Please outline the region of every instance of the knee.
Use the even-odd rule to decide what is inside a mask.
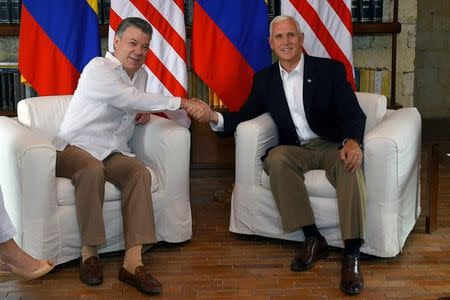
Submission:
[[[266,159],[266,163],[269,169],[275,169],[280,168],[286,165],[289,161],[288,157],[286,153],[286,147],[282,146],[278,146],[269,151],[268,155]]]
[[[87,165],[83,168],[78,171],[75,175],[75,177],[81,179],[81,178],[94,182],[100,182],[98,181],[104,182],[105,180],[105,169],[103,163],[99,161],[97,162],[92,162]]]
[[[141,165],[137,167],[136,167],[133,169],[131,178],[135,180],[142,180],[151,183],[151,175],[149,171],[145,166]]]
[[[339,180],[341,179],[346,180],[351,180],[355,181],[359,179],[364,177],[364,173],[362,167],[360,167],[353,172],[351,172],[345,169],[345,163],[341,160],[340,160],[336,162],[335,175],[338,181]]]

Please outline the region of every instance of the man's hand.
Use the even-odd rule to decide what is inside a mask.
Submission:
[[[150,120],[150,113],[137,113],[135,120],[136,124],[140,125],[144,125],[148,123]]]
[[[200,122],[205,123],[210,121],[211,117],[210,117],[212,112],[209,106],[204,102],[198,99],[194,98],[190,99],[182,99],[181,105],[180,108],[185,109],[188,114],[197,121]]]
[[[358,142],[353,139],[348,139],[341,150],[340,149],[339,156],[342,161],[343,161],[345,170],[346,170],[353,173],[362,165],[363,161],[363,153]]]

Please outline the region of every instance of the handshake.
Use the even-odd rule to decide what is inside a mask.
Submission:
[[[182,98],[180,108],[185,110],[189,116],[198,122],[202,123],[211,122],[217,124],[218,120],[217,113],[210,108],[206,103],[199,99],[195,98],[190,99]]]

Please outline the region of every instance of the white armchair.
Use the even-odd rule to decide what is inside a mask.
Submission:
[[[18,233],[16,240],[23,249],[35,257],[52,259],[58,264],[80,257],[81,244],[77,222],[73,187],[69,179],[55,177],[55,162],[56,152],[51,142],[56,134],[72,96],[50,96],[26,99],[18,103],[18,119],[0,117],[0,139],[2,143],[0,150],[0,179],[6,208]],[[146,126],[137,126],[130,144],[132,150],[140,161],[147,165],[152,177],[152,184],[151,188],[154,208],[157,241],[180,242],[190,239],[192,234],[192,224],[189,197],[189,176],[190,134],[188,130],[167,119],[152,115],[151,121]],[[108,182],[105,187],[105,200],[103,210],[107,240],[107,244],[99,252],[117,251],[124,248],[120,202],[120,192],[115,186]]]
[[[365,242],[361,250],[366,253],[382,257],[393,257],[400,252],[420,213],[419,188],[419,166],[421,139],[421,118],[416,108],[403,108],[395,111],[386,109],[386,98],[380,95],[365,93],[357,93],[358,102],[367,116],[364,140],[365,155],[364,160],[367,193]],[[236,175],[232,201],[229,230],[233,232],[243,234],[252,234],[282,239],[302,241],[304,237],[301,230],[290,234],[283,233],[279,214],[270,189],[268,174],[264,172],[260,158],[268,148],[277,144],[278,139],[276,127],[269,114],[265,114],[240,124],[235,131],[236,151]],[[305,174],[305,180],[318,228],[332,246],[343,247],[339,226],[339,219],[337,207],[336,191],[326,178],[324,170],[313,170]]]

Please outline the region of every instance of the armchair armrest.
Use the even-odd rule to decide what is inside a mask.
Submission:
[[[366,134],[364,139],[365,155],[366,181],[370,183],[369,187],[378,196],[383,190],[385,195],[396,195],[405,189],[405,181],[412,173],[417,171],[420,156],[421,136],[421,118],[416,108],[403,108],[387,114],[378,125]],[[385,201],[389,201],[393,199],[385,199]]]
[[[140,161],[151,167],[158,177],[158,189],[165,189],[167,186],[184,191],[188,186],[190,155],[190,134],[189,130],[179,125],[173,121],[154,115],[152,115],[149,123],[145,125],[136,127],[133,137],[130,142],[130,147]]]
[[[390,252],[392,256],[400,251],[408,234],[413,227],[420,211],[420,186],[419,179],[421,136],[421,118],[416,108],[404,108],[394,111],[389,111],[379,124],[365,135],[364,141],[365,151],[365,176],[367,184],[367,200],[366,217],[367,221],[366,233],[367,243],[385,245],[386,249],[373,249],[373,252]],[[379,243],[370,243],[372,239]]]
[[[261,177],[263,165],[260,158],[266,153],[267,149],[278,144],[278,132],[275,124],[271,117],[268,113],[266,113],[253,119],[239,124],[235,132],[236,150],[236,182],[251,185],[261,185]]]
[[[36,135],[30,130],[19,123],[16,120],[4,117],[0,117],[0,139],[2,142],[2,147],[0,147],[0,157],[2,157],[2,162],[0,165],[0,184],[2,188],[4,196],[5,206],[18,233],[17,240],[18,244],[26,249],[28,245],[22,245],[22,236],[27,233],[27,228],[41,225],[41,220],[56,217],[57,205],[55,182],[55,172],[56,152],[50,141]],[[42,236],[36,236],[35,241],[45,243]],[[48,233],[56,229],[42,229]]]
[[[180,242],[191,238],[192,233],[192,229],[191,213],[189,199],[189,172],[190,150],[190,134],[189,130],[179,125],[174,121],[152,115],[149,123],[143,126],[137,126],[135,130],[134,135],[130,142],[130,147],[140,161],[151,167],[158,180],[158,186],[156,191],[152,194],[155,216],[155,224],[158,224],[157,239],[172,242]],[[184,230],[179,230],[181,226]]]

